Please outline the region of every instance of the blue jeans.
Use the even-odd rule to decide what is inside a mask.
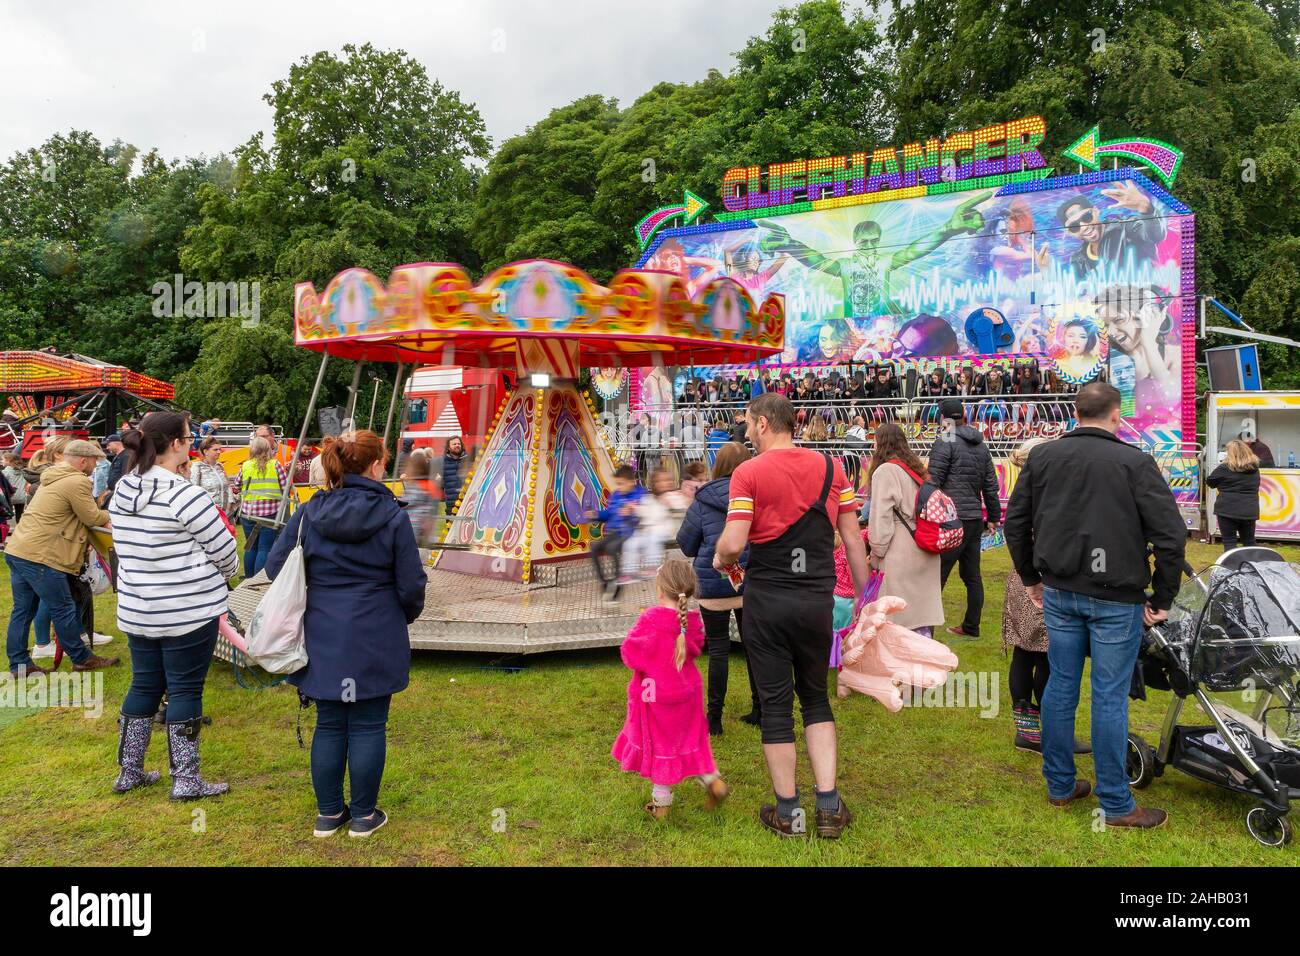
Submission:
[[[34,620],[34,629],[35,643],[38,647],[50,644],[51,624],[51,618],[43,602],[38,608]]]
[[[264,567],[280,531],[257,524],[249,519],[241,518],[240,525],[244,532],[245,543],[249,540],[255,528],[260,529],[253,548],[244,551],[244,577],[251,577]]]
[[[311,775],[319,814],[333,817],[344,809],[343,788],[345,766],[350,775],[352,799],[349,808],[353,818],[367,817],[375,811],[386,758],[386,726],[392,695],[359,701],[316,700],[317,720],[311,748]]]
[[[170,724],[202,717],[202,694],[218,636],[218,618],[214,619],[187,634],[159,638],[127,634],[132,664],[131,684],[122,706],[122,713],[129,717],[154,717],[165,691],[168,699],[166,719]]]
[[[6,554],[5,561],[9,569],[13,601],[7,634],[6,648],[10,671],[33,665],[27,643],[29,630],[41,606],[45,606],[60,643],[75,665],[91,658],[91,652],[82,639],[82,626],[79,612],[68,585],[68,576],[61,570]]]
[[[93,596],[86,585],[73,575],[68,575],[69,589],[78,608],[83,635],[93,633]],[[35,645],[44,647],[50,643],[51,635],[51,617],[43,602],[38,608],[34,621]]]
[[[1128,727],[1128,692],[1141,640],[1143,605],[1108,601],[1048,587],[1044,589],[1044,615],[1049,638],[1048,656],[1050,673],[1041,706],[1043,772],[1051,799],[1069,798],[1075,786],[1074,728],[1085,656],[1091,655],[1091,739],[1099,803],[1107,817],[1128,815],[1135,807],[1125,768]]]

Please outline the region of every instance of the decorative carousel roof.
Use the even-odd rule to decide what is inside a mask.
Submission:
[[[530,260],[504,265],[475,285],[461,266],[443,263],[419,263],[395,267],[386,286],[367,270],[354,267],[337,274],[319,294],[310,282],[295,287],[295,343],[352,360],[413,362],[423,364],[517,367],[520,371],[545,370],[575,378],[580,367],[742,363],[781,351],[784,334],[784,299],[775,293],[757,304],[742,284],[724,276],[711,281],[692,300],[681,277],[664,271],[633,269],[616,272],[607,289],[575,266],[548,260]]]

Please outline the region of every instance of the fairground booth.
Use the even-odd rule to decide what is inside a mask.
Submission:
[[[814,400],[795,400],[802,424],[823,420],[804,440],[845,454],[846,439],[882,420],[898,421],[924,456],[938,431],[937,402],[942,395],[962,395],[969,420],[983,430],[996,457],[1004,497],[1017,478],[1006,454],[1028,437],[1058,435],[1074,426],[1071,392],[1101,376],[1123,393],[1121,437],[1152,452],[1172,485],[1190,528],[1200,524],[1195,389],[1194,215],[1170,190],[1182,160],[1179,151],[1155,140],[1103,140],[1095,127],[1065,151],[1080,171],[1060,176],[1038,150],[1047,130],[1043,118],[1032,116],[930,140],[843,155],[737,167],[723,175],[721,208],[703,225],[699,197],[652,212],[637,229],[645,251],[638,265],[674,275],[691,292],[729,275],[757,300],[778,294],[785,302],[786,332],[781,355],[743,366],[676,367],[636,372],[623,393],[633,415],[662,434],[680,435],[683,410],[706,432],[720,405],[747,399],[759,382],[837,374],[843,395],[824,388]],[[721,399],[698,397],[716,381]],[[683,404],[689,382],[695,399]]]
[[[1268,540],[1300,540],[1300,469],[1296,466],[1300,455],[1300,392],[1250,390],[1246,391],[1211,391],[1207,397],[1206,469],[1212,468],[1230,440],[1244,439],[1261,458],[1260,515],[1256,529],[1257,538]],[[1209,533],[1219,534],[1218,525],[1213,512],[1214,490],[1206,489],[1206,510]]]

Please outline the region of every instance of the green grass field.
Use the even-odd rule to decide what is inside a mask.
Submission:
[[[310,836],[315,813],[306,752],[296,744],[297,696],[288,686],[254,692],[238,686],[228,665],[213,663],[204,706],[215,722],[203,735],[204,775],[230,781],[229,796],[194,804],[171,804],[163,784],[118,797],[109,790],[116,773],[116,715],[130,678],[128,661],[106,673],[104,713],[94,720],[72,710],[0,713],[0,856],[11,864],[145,865],[622,864],[804,865],[809,864],[982,865],[1284,865],[1300,860],[1300,849],[1267,850],[1250,839],[1241,822],[1250,802],[1170,771],[1139,797],[1171,812],[1167,828],[1145,833],[1094,830],[1095,799],[1063,811],[1048,806],[1038,758],[1014,751],[999,623],[1007,556],[1002,549],[984,555],[988,595],[981,641],[955,641],[961,671],[996,673],[999,713],[988,719],[976,708],[907,708],[894,715],[863,696],[833,701],[839,728],[841,790],[858,818],[841,841],[779,841],[757,826],[755,811],[770,798],[756,730],[735,719],[748,708],[743,657],[734,653],[725,735],[715,740],[715,756],[735,795],[715,813],[704,812],[699,787],[681,785],[672,815],[662,825],[643,818],[649,783],[617,771],[608,751],[622,721],[627,673],[615,650],[541,656],[516,673],[492,667],[489,657],[416,653],[410,688],[394,700],[381,805],[391,814],[390,826],[368,841]],[[1132,726],[1154,744],[1169,695],[1157,692],[1132,708]],[[958,620],[965,594],[955,573],[944,595],[951,623]],[[146,765],[165,770],[166,740],[156,733]],[[1198,568],[1215,559],[1218,548],[1192,544],[1188,559]],[[100,599],[99,630],[114,633],[111,594]],[[812,783],[801,748],[800,787],[811,808]],[[120,634],[106,652],[128,657]],[[305,711],[302,728],[308,741],[315,712]],[[0,588],[0,611],[8,612],[8,583]],[[1091,758],[1082,757],[1079,773],[1091,777]],[[1080,727],[1086,737],[1087,680]]]

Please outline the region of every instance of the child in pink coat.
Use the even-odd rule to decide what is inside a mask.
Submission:
[[[626,721],[610,752],[624,770],[637,773],[653,782],[651,800],[644,809],[656,821],[666,818],[673,799],[672,786],[694,776],[706,789],[706,808],[713,809],[730,793],[717,770],[710,748],[700,673],[693,663],[705,643],[702,622],[698,611],[688,611],[689,600],[696,592],[696,579],[691,563],[678,559],[664,560],[655,578],[660,604],[646,609],[630,631],[621,648],[622,661],[634,672],[628,685]]]

